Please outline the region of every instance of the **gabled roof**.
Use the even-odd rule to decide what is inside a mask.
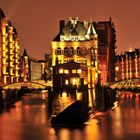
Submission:
[[[76,29],[77,28],[73,28],[72,32],[71,30],[71,35],[79,35]]]
[[[55,41],[60,41],[60,33],[56,34],[58,35],[52,40]]]

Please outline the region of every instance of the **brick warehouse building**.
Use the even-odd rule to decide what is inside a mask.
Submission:
[[[116,56],[115,77],[115,81],[127,80],[129,79],[140,78],[140,49],[136,49],[133,51],[128,51],[122,54]]]

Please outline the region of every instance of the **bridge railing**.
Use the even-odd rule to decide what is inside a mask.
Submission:
[[[21,87],[25,87],[31,89],[44,89],[48,87],[52,87],[52,82],[51,81],[46,83],[45,81],[41,80],[35,80],[37,81],[33,81],[23,82],[15,83],[4,85],[0,88],[5,89],[21,89]]]
[[[114,89],[139,89],[140,87],[140,79],[130,79],[126,80],[115,82],[111,84],[110,85],[111,88]]]

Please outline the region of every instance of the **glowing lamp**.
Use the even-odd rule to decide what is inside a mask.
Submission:
[[[62,98],[67,98],[67,93],[65,92],[62,93]]]

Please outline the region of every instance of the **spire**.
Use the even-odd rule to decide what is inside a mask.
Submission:
[[[24,49],[23,56],[28,56],[26,49]]]
[[[72,23],[73,27],[74,29],[76,25],[78,20],[78,17],[70,17],[71,25]]]
[[[97,35],[97,34],[93,25],[92,21],[90,21],[90,23],[89,27],[87,31],[87,35]]]

